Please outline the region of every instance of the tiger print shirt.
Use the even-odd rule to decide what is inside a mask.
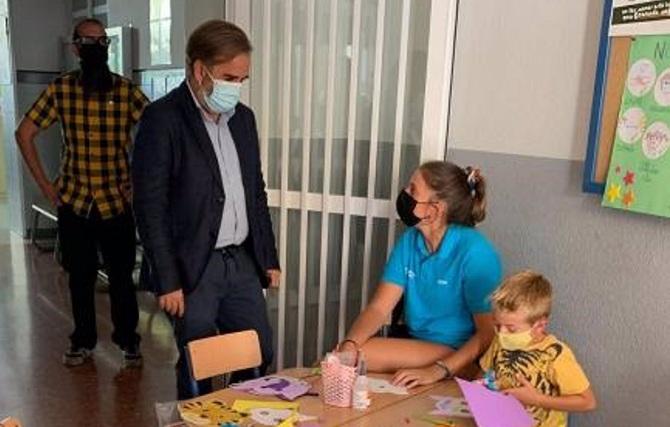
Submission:
[[[582,393],[589,388],[590,384],[586,376],[570,348],[564,343],[558,340],[552,335],[547,335],[541,342],[531,345],[528,349],[511,351],[502,348],[496,337],[487,351],[480,360],[480,366],[484,372],[493,370],[498,388],[502,390],[522,386],[516,378],[516,374],[521,374],[538,390],[544,394],[554,396],[570,395]],[[538,407],[527,407],[533,418],[537,427],[567,427],[567,413]]]

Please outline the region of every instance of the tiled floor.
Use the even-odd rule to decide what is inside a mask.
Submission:
[[[154,299],[151,295],[140,293],[140,328],[145,365],[141,370],[122,370],[120,351],[110,342],[111,326],[108,297],[102,286],[96,296],[99,341],[93,363],[78,368],[66,368],[61,363],[61,355],[68,343],[67,338],[71,328],[71,318],[66,277],[49,253],[41,252],[2,228],[0,223],[0,419],[7,415],[13,415],[21,419],[25,426],[154,426],[153,404],[157,401],[173,400],[175,396],[174,364],[176,355],[170,326],[165,316],[158,310]]]

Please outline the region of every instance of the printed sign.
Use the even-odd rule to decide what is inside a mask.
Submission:
[[[610,27],[609,36],[653,35],[670,34],[670,0],[614,0],[612,4]]]

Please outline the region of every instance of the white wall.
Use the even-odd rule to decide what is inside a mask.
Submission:
[[[64,63],[62,54],[63,50],[62,37],[68,37],[71,31],[70,27],[71,17],[70,0],[10,0],[10,10],[13,27],[12,38],[14,49],[15,66],[17,70],[42,71],[60,72]]]
[[[130,26],[135,28],[135,37],[133,49],[133,64],[136,69],[145,69],[150,67],[149,42],[149,1],[125,0],[108,0],[108,26]]]
[[[41,80],[53,78],[63,70],[65,49],[63,38],[69,39],[71,30],[71,3],[67,0],[10,0],[10,19],[12,46],[16,71],[20,74],[16,86],[16,114],[18,121],[46,86]],[[50,206],[38,189],[14,146],[13,136],[4,143],[11,145],[6,158],[10,173],[10,214],[13,230],[24,234],[31,203],[36,203],[45,206]],[[56,174],[61,145],[60,130],[54,125],[49,131],[41,133],[36,140],[39,154],[48,175],[52,177]],[[15,128],[15,123],[7,123],[8,127]],[[21,76],[28,76],[29,81],[23,81]]]
[[[667,261],[670,223],[667,219],[602,208],[597,197],[580,192],[583,162],[464,150],[450,151],[449,159],[462,165],[475,164],[480,166],[488,178],[488,215],[481,228],[501,252],[506,273],[532,268],[545,274],[552,282],[554,294],[550,330],[571,347],[587,375],[597,396],[598,408],[593,413],[571,416],[570,427],[657,427],[669,425],[670,407],[667,402],[670,395],[670,335],[664,331],[670,304],[668,296],[670,265]]]
[[[513,0],[460,1],[449,159],[462,165],[479,164],[488,180],[489,213],[482,229],[500,248],[507,273],[528,267],[542,272],[553,281],[555,295],[550,328],[571,346],[587,372],[600,403],[596,412],[571,417],[570,426],[666,426],[670,417],[668,404],[670,338],[662,326],[670,308],[668,293],[670,266],[667,260],[670,223],[667,219],[602,208],[598,196],[581,193],[581,187],[602,9],[602,0]]]
[[[108,0],[108,26],[122,25],[136,28],[134,63],[135,69],[145,70],[155,68],[178,68],[184,66],[184,59],[185,43],[191,31],[201,23],[208,19],[223,18],[224,0],[171,0],[172,23],[171,28],[171,50],[172,64],[151,67],[150,54],[149,11],[149,0]]]
[[[223,19],[225,14],[224,8],[225,2],[221,0],[200,0],[196,3],[188,0],[181,0],[183,4],[184,25],[183,40],[179,52],[183,56],[184,52],[185,42],[192,31],[203,22],[212,19]],[[175,44],[175,48],[179,47]]]
[[[516,0],[512,1],[479,0],[460,2],[449,147],[454,148],[517,154],[562,159],[583,159],[585,155],[589,118],[590,101],[592,96],[602,5],[601,0]]]

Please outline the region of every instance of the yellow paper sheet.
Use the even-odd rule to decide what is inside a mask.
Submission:
[[[299,403],[295,402],[264,401],[256,400],[244,400],[238,399],[233,402],[232,409],[239,412],[248,412],[252,409],[260,408],[279,409],[291,409],[297,411],[299,407]]]

